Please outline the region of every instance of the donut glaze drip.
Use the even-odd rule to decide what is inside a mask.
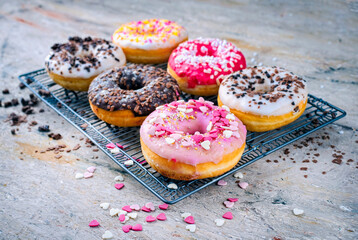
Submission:
[[[193,88],[197,85],[207,85],[218,84],[228,75],[239,70],[246,68],[246,64],[245,57],[237,47],[233,44],[224,40],[216,39],[207,39],[199,38],[194,40],[188,41],[181,44],[172,52],[168,63],[177,75],[182,78],[187,78],[188,82],[188,88]]]
[[[115,31],[112,37],[113,38],[113,42],[123,47],[127,47],[147,50],[159,48],[165,48],[173,46],[177,43],[181,42],[188,37],[187,31],[183,27],[172,21],[164,19],[150,19],[142,21],[132,22],[123,25]]]
[[[233,74],[224,80],[221,85],[219,91],[219,96],[222,102],[230,108],[239,110],[246,113],[250,113],[258,115],[271,116],[276,116],[285,114],[291,112],[296,112],[299,110],[298,106],[301,101],[307,99],[308,93],[305,80],[292,73],[281,68],[273,67],[250,67]]]
[[[135,116],[145,116],[149,114],[159,106],[177,100],[179,97],[179,88],[175,80],[168,74],[164,70],[146,65],[136,64],[133,64],[119,68],[116,68],[102,74],[93,80],[88,91],[88,98],[93,104],[107,111],[126,110],[131,110]]]
[[[83,39],[79,37],[70,37],[69,42],[62,44],[55,44],[50,48],[52,50],[45,60],[45,64],[48,71],[65,77],[82,78],[89,78],[97,75],[113,67],[125,65],[126,59],[122,50],[120,47],[114,45],[108,41],[103,39],[87,37]]]
[[[160,156],[167,159],[193,165],[209,162],[218,163],[226,153],[231,152],[240,147],[245,143],[246,135],[246,129],[242,122],[224,106],[220,107],[214,106],[212,102],[205,101],[202,97],[198,100],[189,100],[187,103],[182,100],[161,106],[147,117],[140,130],[140,134],[143,141],[151,150]]]

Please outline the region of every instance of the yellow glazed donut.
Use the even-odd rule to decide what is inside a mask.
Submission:
[[[183,27],[172,21],[161,19],[150,19],[142,21],[132,22],[123,25],[115,31],[112,37],[113,43],[121,47],[125,54],[128,61],[135,63],[146,63],[151,64],[162,63],[167,61],[172,51],[182,42],[186,41],[188,37],[187,31]]]
[[[56,83],[69,90],[78,91],[87,91],[92,80],[101,73],[116,66],[122,66],[126,64],[126,58],[121,48],[103,39],[87,37],[83,39],[79,37],[70,37],[69,42],[62,44],[54,44],[51,49],[52,50],[45,60],[46,69],[49,75]]]
[[[308,95],[306,81],[290,72],[280,68],[262,67],[250,67],[233,74],[226,78],[222,83],[219,90],[218,101],[219,106],[224,105],[228,106],[231,110],[246,126],[249,131],[260,132],[272,130],[286,125],[294,121],[302,115],[306,107]]]

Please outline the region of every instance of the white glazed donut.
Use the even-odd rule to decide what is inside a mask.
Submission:
[[[220,86],[218,98],[219,105],[227,105],[237,117],[246,125],[248,130],[253,131],[268,131],[286,125],[299,117],[303,112],[306,106],[308,93],[305,80],[290,72],[280,68],[272,67],[249,67],[233,74],[226,78]]]
[[[101,73],[114,67],[122,66],[126,64],[126,58],[121,48],[112,44],[109,41],[102,39],[88,37],[83,39],[79,37],[70,37],[69,42],[62,44],[54,44],[51,49],[53,49],[46,58],[45,63],[46,69],[53,80],[65,88],[71,90],[80,91],[84,91],[88,90],[89,85],[92,80]]]

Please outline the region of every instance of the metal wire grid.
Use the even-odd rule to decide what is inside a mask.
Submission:
[[[49,77],[44,68],[36,71],[20,75],[18,79],[22,82],[42,100],[61,116],[72,124],[92,141],[116,163],[120,166],[161,200],[166,203],[173,204],[204,188],[230,174],[287,145],[345,116],[346,112],[314,96],[309,95],[308,102],[305,112],[301,117],[294,122],[282,128],[266,132],[260,133],[248,132],[246,144],[246,148],[239,163],[230,171],[218,177],[191,181],[178,181],[167,178],[159,174],[146,163],[141,151],[139,137],[139,127],[123,128],[110,125],[97,118],[92,112],[89,105],[86,92],[74,92],[65,90],[53,82]],[[125,148],[116,154],[112,154],[105,146],[110,142],[122,144]],[[42,96],[39,92],[40,88],[51,92],[51,96]],[[130,159],[134,160],[134,165],[125,167],[124,162]],[[198,97],[185,94],[181,96],[185,100]],[[168,189],[169,183],[175,183],[179,189]],[[205,99],[212,101],[216,104],[216,96],[212,96]],[[79,127],[85,123],[89,124],[85,130]],[[166,67],[163,65],[158,67]]]

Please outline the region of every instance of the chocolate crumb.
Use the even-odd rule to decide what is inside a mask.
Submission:
[[[9,94],[10,93],[9,89],[5,89],[1,91],[3,92],[1,93],[5,94]]]
[[[62,158],[62,155],[59,154],[53,157],[57,158],[55,159],[59,159]]]
[[[21,82],[19,85],[20,90],[21,89],[23,89],[27,86],[25,84]]]
[[[327,173],[324,171],[321,173],[324,175]]]
[[[58,140],[62,139],[62,138],[61,134],[57,133],[58,134],[51,133],[47,135],[49,136],[48,137],[52,138],[54,140]]]
[[[308,176],[309,175],[304,175],[304,178],[307,178]]]
[[[38,92],[41,96],[48,97],[52,96],[51,95],[50,91],[48,91],[44,89],[40,89]]]
[[[84,130],[86,130],[86,129],[88,126],[88,124],[86,123],[83,124],[79,126]]]
[[[337,159],[332,160],[332,164],[333,163],[340,165],[342,164],[342,159],[341,159],[335,158]]]
[[[307,171],[309,169],[306,167],[301,167],[300,170],[303,171]]]
[[[50,130],[49,125],[42,125],[44,126],[39,126],[38,129],[38,131],[43,132],[49,132]]]
[[[77,150],[81,147],[80,144],[76,144],[73,148],[73,150]]]
[[[16,135],[16,133],[15,129],[11,129],[11,133],[12,135]]]

